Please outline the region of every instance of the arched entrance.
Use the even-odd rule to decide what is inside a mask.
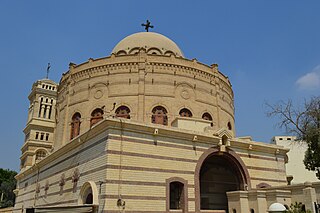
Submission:
[[[195,179],[196,205],[196,209],[198,213],[201,210],[224,210],[228,213],[228,203],[227,196],[226,192],[232,191],[243,190],[247,190],[248,186],[248,183],[250,183],[249,176],[246,168],[244,164],[240,158],[236,153],[231,150],[227,150],[226,152],[219,152],[219,150],[215,148],[211,148],[202,154],[197,165]]]

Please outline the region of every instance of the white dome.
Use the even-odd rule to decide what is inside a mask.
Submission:
[[[271,212],[282,212],[286,211],[286,209],[284,205],[280,203],[274,203],[272,204],[271,204],[268,211]]]
[[[116,45],[112,51],[113,54],[119,55],[134,54],[138,52],[140,48],[145,48],[148,54],[169,55],[173,54],[177,56],[181,56],[184,57],[183,53],[182,52],[178,46],[171,40],[165,36],[162,35],[157,33],[151,32],[140,32],[128,36],[122,40]]]

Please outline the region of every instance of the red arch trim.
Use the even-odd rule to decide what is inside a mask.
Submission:
[[[245,164],[244,163],[240,157],[232,150],[228,148],[226,152],[220,152],[218,148],[216,147],[212,147],[205,151],[200,157],[196,166],[195,173],[195,208],[196,212],[200,212],[200,179],[199,181],[200,175],[200,171],[203,164],[207,158],[214,155],[218,155],[228,160],[234,167],[239,176],[241,184],[240,189],[241,190],[247,190],[251,189],[251,183],[249,174]]]

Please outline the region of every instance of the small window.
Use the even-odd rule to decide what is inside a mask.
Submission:
[[[36,153],[36,161],[39,161],[46,157],[46,152],[42,150],[38,151]]]
[[[192,117],[192,115],[191,111],[185,108],[184,108],[180,110],[179,115],[182,117]]]
[[[228,129],[228,130],[232,130],[232,126],[230,122],[229,121],[227,125]]]
[[[36,132],[35,139],[38,140],[39,136],[39,132]]]
[[[287,140],[291,140],[291,138],[287,138]]]
[[[93,192],[91,187],[90,186],[86,186],[83,192],[82,193],[82,203],[85,204],[93,204]]]
[[[72,118],[70,135],[70,139],[72,139],[80,134],[80,126],[81,122],[80,121],[81,117],[80,112],[79,114],[78,112],[74,114]]]
[[[177,182],[171,182],[170,185],[170,209],[182,209],[183,203],[183,190],[184,186],[181,182]]]
[[[44,133],[41,133],[40,136],[40,140],[44,140]]]
[[[250,209],[250,213],[255,213],[254,209]]]
[[[212,121],[212,117],[209,113],[205,113],[202,115],[202,119]]]
[[[128,119],[130,119],[130,109],[128,107],[124,106],[121,106],[117,108],[115,112],[116,112],[116,117],[120,117]]]
[[[283,138],[279,138],[279,140],[283,140]]]
[[[27,208],[26,211],[26,213],[35,213],[35,209],[33,208]]]
[[[167,111],[164,107],[160,106],[157,106],[153,108],[152,113],[152,123],[164,125],[168,125],[168,122]]]
[[[46,133],[46,141],[50,140],[49,139],[49,133]]]
[[[94,125],[103,119],[103,115],[104,113],[102,109],[98,108],[96,108],[91,114],[90,126],[93,126]]]

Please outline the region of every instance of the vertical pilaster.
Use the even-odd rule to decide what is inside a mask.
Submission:
[[[313,188],[311,183],[309,182],[305,182],[305,184],[306,188],[303,189],[304,201],[304,202],[306,209],[308,209],[312,211],[312,213],[316,213],[314,203],[317,202],[316,193],[315,188]]]
[[[138,83],[138,120],[144,122],[145,120],[145,113],[146,115],[145,106],[145,83],[146,67],[146,63],[147,57],[146,53],[144,49],[141,49],[139,53],[139,59],[138,76],[139,74]]]

